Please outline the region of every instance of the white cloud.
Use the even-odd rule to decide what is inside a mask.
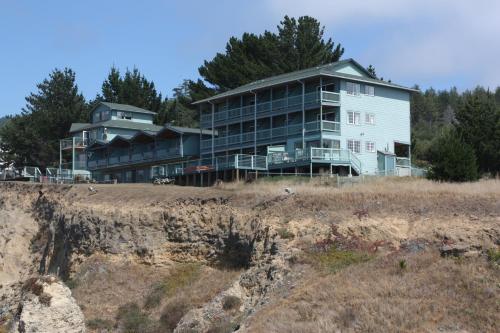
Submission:
[[[463,88],[473,87],[478,84],[494,87],[500,84],[500,1],[491,0],[462,1],[444,0],[406,0],[323,1],[317,0],[300,1],[296,0],[272,0],[267,3],[272,12],[282,15],[286,13],[292,16],[310,15],[319,19],[327,28],[327,33],[336,34],[336,30],[342,31],[353,29],[349,37],[356,40],[340,41],[344,44],[356,45],[356,53],[351,53],[347,47],[346,54],[375,65],[378,71],[397,81],[421,83],[425,85],[449,81],[448,86],[457,84]]]

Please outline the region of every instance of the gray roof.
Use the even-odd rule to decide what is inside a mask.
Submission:
[[[323,75],[351,79],[355,81],[367,82],[379,85],[387,86],[408,91],[416,91],[413,89],[385,81],[379,80],[374,77],[362,66],[353,59],[347,59],[336,62],[315,67],[296,71],[275,76],[255,81],[212,97],[194,102],[193,104],[197,104],[244,93],[283,84],[289,82]],[[340,73],[336,71],[338,68],[347,63],[351,63],[361,70],[366,74],[366,77],[362,77],[348,74]]]
[[[69,131],[70,133],[75,132],[82,130],[91,125],[90,123],[72,123]]]
[[[78,131],[101,127],[118,128],[130,129],[135,130],[156,132],[162,129],[164,127],[156,125],[147,123],[135,122],[127,120],[110,120],[91,124],[79,124],[81,123],[72,124],[70,131],[70,133]],[[77,124],[78,126],[73,126]],[[73,128],[76,127],[77,129]]]
[[[151,114],[155,115],[157,113],[147,110],[134,106],[130,105],[122,104],[107,102],[99,102],[101,103],[97,106],[102,105],[104,105],[108,107],[113,110],[123,111],[140,113],[147,114]]]
[[[180,133],[199,134],[200,134],[200,129],[198,128],[191,128],[185,127],[173,126],[169,124],[166,124],[165,127],[166,128],[173,130]],[[212,131],[210,130],[205,130],[206,129],[202,130],[202,132],[203,135],[212,135]]]

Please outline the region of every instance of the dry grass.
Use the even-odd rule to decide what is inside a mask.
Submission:
[[[70,283],[73,295],[81,308],[90,325],[89,329],[99,331],[103,322],[108,326],[116,320],[117,316],[121,311],[120,325],[137,324],[155,328],[162,327],[167,318],[172,320],[174,310],[186,312],[190,309],[198,307],[212,299],[220,292],[229,286],[240,273],[239,271],[215,269],[197,264],[174,264],[169,267],[161,267],[147,266],[129,261],[116,260],[108,256],[94,255],[79,267]],[[135,321],[131,323],[121,322],[127,311],[135,313]],[[158,299],[151,300],[152,295],[159,295]]]
[[[461,260],[443,259],[436,253],[427,253],[405,256],[406,267],[403,271],[400,265],[401,257],[395,256],[382,258],[369,262],[348,267],[335,275],[314,274],[287,299],[265,307],[252,318],[248,332],[331,332],[335,331],[350,332],[434,332],[439,331],[498,332],[500,320],[499,288],[500,278],[498,270],[484,260]]]

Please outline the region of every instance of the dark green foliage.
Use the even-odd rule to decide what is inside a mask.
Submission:
[[[407,261],[405,259],[401,259],[398,264],[401,271],[405,271],[407,268]]]
[[[211,61],[205,61],[203,66],[199,67],[199,73],[204,80],[214,87],[214,89],[208,88],[203,81],[190,82],[193,95],[211,95],[217,92],[232,89],[250,82],[271,76],[333,62],[339,60],[344,51],[340,44],[336,45],[331,38],[324,40],[324,29],[316,19],[308,16],[299,17],[298,20],[285,16],[278,27],[278,34],[267,31],[260,35],[244,33],[241,38],[232,37],[227,43],[225,53],[218,53]]]
[[[241,299],[235,296],[225,296],[223,300],[223,309],[227,311],[229,310],[233,310],[241,306]]]
[[[198,111],[191,105],[193,101],[191,95],[190,82],[185,80],[182,84],[173,90],[174,94],[172,99],[165,101],[161,109],[155,117],[155,124],[162,125],[169,123],[175,126],[194,127],[198,127]]]
[[[476,155],[479,168],[481,172],[491,172],[496,173],[500,172],[500,107],[496,103],[494,94],[482,88],[477,88],[471,92],[465,92],[462,105],[457,109],[456,116],[457,123],[456,127],[458,132],[465,142],[469,144],[474,150]]]
[[[0,117],[0,129],[5,123],[6,125],[7,121],[11,118],[7,116],[4,117]]]
[[[449,129],[443,130],[441,134],[437,139],[431,150],[431,161],[432,165],[428,177],[435,180],[456,182],[477,180],[479,176],[478,171],[475,154],[473,149],[469,144],[465,143],[455,129]]]
[[[58,161],[59,153],[59,139],[67,136],[72,122],[84,122],[88,120],[89,109],[75,82],[75,73],[70,69],[66,68],[62,70],[55,69],[43,82],[37,85],[38,91],[29,95],[26,99],[27,104],[20,115],[15,116],[0,129],[1,149],[6,152],[4,158],[8,160],[12,160],[21,165],[32,165],[44,167],[54,164]]]
[[[112,321],[98,318],[94,318],[86,321],[86,327],[90,329],[99,331],[100,330],[111,330],[113,327],[113,323]]]
[[[120,74],[119,70],[114,67],[112,67],[108,76],[102,85],[102,97],[97,98],[109,102],[131,105],[155,112],[159,112],[163,106],[162,94],[157,92],[154,83],[148,80],[135,68],[131,71],[127,69],[123,78]]]
[[[163,308],[162,313],[160,319],[160,325],[162,329],[167,332],[172,332],[175,328],[183,316],[187,313],[189,309],[189,305],[187,301],[183,299],[175,299],[170,302]]]
[[[118,326],[123,328],[123,332],[131,333],[144,332],[149,332],[153,331],[154,324],[150,318],[144,313],[136,303],[129,303],[122,306],[118,308],[116,319]]]
[[[374,67],[373,65],[372,67],[371,63],[367,68],[367,70],[372,76],[376,78],[377,77],[376,75],[376,71]]]

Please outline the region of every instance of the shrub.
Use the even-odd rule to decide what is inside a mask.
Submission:
[[[51,301],[52,297],[52,296],[44,292],[42,292],[38,297],[41,304],[45,305],[46,306],[50,306]]]
[[[222,306],[224,310],[232,310],[238,308],[241,304],[241,299],[235,296],[229,295],[224,297]]]
[[[239,328],[239,325],[231,322],[230,320],[226,318],[226,319],[219,320],[212,324],[212,326],[208,329],[207,333],[229,333],[233,332]]]
[[[431,159],[432,165],[427,176],[431,179],[443,181],[461,182],[466,181],[473,181],[479,179],[478,168],[475,153],[472,147],[464,142],[455,130],[444,130],[438,138],[431,152]]]
[[[31,278],[27,279],[23,285],[22,290],[26,292],[30,292],[37,296],[41,295],[43,291],[43,286],[40,282],[39,284],[38,278],[32,277],[34,278]]]
[[[316,253],[311,253],[309,257],[316,264],[322,268],[334,273],[346,267],[351,265],[369,261],[373,256],[368,253],[363,252],[354,250],[343,250],[339,249],[335,246],[332,246],[330,249],[324,252]]]
[[[500,264],[500,250],[492,248],[489,248],[487,252],[488,260],[493,263]]]
[[[280,237],[280,238],[285,239],[293,239],[295,237],[294,233],[290,231],[286,228],[282,228],[284,227],[277,229],[277,232]]]
[[[112,321],[98,318],[94,318],[96,319],[87,320],[86,325],[89,329],[96,330],[102,329],[111,330],[113,326],[113,322]]]
[[[153,286],[152,290],[149,293],[146,298],[144,306],[148,309],[154,308],[160,305],[163,298],[174,294],[176,290],[185,286],[193,282],[199,275],[201,266],[197,264],[189,264],[185,265],[182,265],[176,268],[167,278]]]
[[[401,259],[399,262],[399,267],[401,271],[402,271],[406,270],[407,266],[407,261],[405,259]]]
[[[153,327],[153,323],[145,313],[143,313],[137,303],[129,303],[119,307],[116,318],[118,324],[123,327],[123,331],[129,333],[143,332],[147,332],[151,331]]]
[[[189,310],[189,306],[188,302],[184,299],[180,298],[181,299],[175,299],[167,304],[163,309],[160,319],[160,324],[162,328],[169,331],[173,331],[181,319]]]

